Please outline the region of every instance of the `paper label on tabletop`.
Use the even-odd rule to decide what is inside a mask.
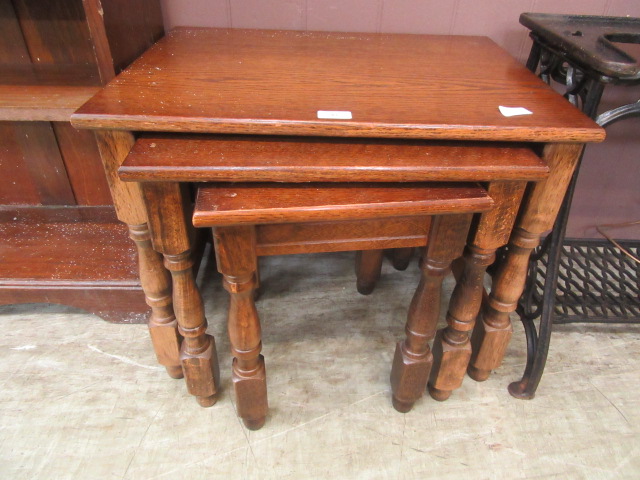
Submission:
[[[503,116],[508,117],[524,115],[529,115],[533,113],[525,108],[521,107],[511,107],[499,106],[500,111]]]
[[[352,119],[352,115],[351,111],[328,111],[319,110],[317,113],[317,119]]]

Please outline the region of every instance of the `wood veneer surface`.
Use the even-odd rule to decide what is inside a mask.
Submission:
[[[68,122],[72,113],[98,91],[98,87],[66,86],[14,85],[0,85],[0,120],[17,121],[57,121]]]
[[[177,28],[154,46],[78,111],[71,120],[77,127],[139,130],[274,134],[540,141],[602,141],[605,132],[568,103],[488,38],[467,36],[438,36],[189,28]],[[318,110],[350,111],[353,119],[323,120],[317,118]],[[529,108],[533,115],[506,118],[497,110],[501,106]]]
[[[292,184],[218,183],[199,187],[193,219],[195,227],[226,225],[301,222],[327,220],[380,219],[378,218],[482,211],[490,209],[493,202],[484,189],[478,186],[462,184],[416,184],[410,183],[401,185],[368,183],[358,184]]]
[[[220,136],[196,136],[148,135],[138,139],[129,155],[119,170],[120,179],[136,181],[246,181],[302,182],[306,181],[341,182],[347,181],[376,182],[438,181],[540,180],[548,175],[548,167],[531,149],[524,145],[481,143],[406,141],[371,139],[331,139],[316,137]]]
[[[0,212],[0,287],[13,286],[32,286],[49,284],[64,285],[113,285],[139,287],[135,245],[128,238],[125,226],[118,222],[111,207],[1,207]]]

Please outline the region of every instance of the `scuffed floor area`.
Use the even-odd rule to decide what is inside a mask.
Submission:
[[[261,431],[246,430],[235,414],[230,382],[230,353],[224,324],[227,299],[211,264],[201,279],[211,332],[216,336],[224,390],[216,406],[204,410],[187,394],[183,381],[170,379],[156,363],[145,325],[116,325],[65,307],[37,305],[0,307],[0,321],[4,332],[0,341],[0,479],[190,479],[457,479],[582,478],[605,479],[638,478],[640,469],[640,326],[556,326],[546,372],[534,401],[515,400],[506,391],[508,383],[521,377],[526,356],[523,328],[514,321],[514,336],[503,366],[482,384],[468,378],[446,403],[438,403],[426,395],[409,414],[398,414],[391,406],[388,378],[396,340],[402,338],[406,311],[419,275],[415,260],[406,272],[396,272],[385,262],[382,278],[373,294],[365,297],[356,293],[352,254],[342,254],[278,257],[261,259],[262,294],[257,306],[263,322],[263,349],[267,367],[270,415]]]

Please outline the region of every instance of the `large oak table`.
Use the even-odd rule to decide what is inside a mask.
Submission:
[[[290,181],[309,181],[300,171],[320,176],[323,181],[359,182],[375,177],[374,181],[519,180],[518,171],[494,174],[519,148],[535,152],[549,166],[549,177],[527,187],[516,221],[516,209],[495,210],[478,219],[464,255],[464,266],[447,314],[448,327],[436,337],[436,374],[431,376],[430,393],[442,401],[458,386],[469,362],[469,375],[483,381],[500,364],[511,334],[510,316],[523,289],[529,255],[539,242],[540,235],[551,228],[584,143],[603,141],[604,131],[486,37],[400,35],[223,29],[176,29],[159,42],[75,113],[71,122],[77,127],[95,129],[119,218],[128,225],[140,255],[141,279],[152,313],[149,324],[158,359],[175,378],[185,374],[189,388],[203,406],[213,404],[217,388],[217,367],[213,339],[205,334],[206,324],[202,303],[192,275],[189,234],[190,220],[184,213],[186,182],[210,180],[213,159],[205,169],[193,163],[199,155],[173,155],[164,166],[153,165],[152,185],[120,181],[118,171],[140,132],[179,142],[197,133],[229,145],[217,158],[234,157],[234,137],[218,135],[255,135],[263,149],[282,144],[279,136],[296,137],[306,153],[309,169],[287,168],[300,159],[283,158],[282,174]],[[444,145],[449,153],[438,178],[421,177],[420,149],[437,149]],[[508,242],[507,254],[494,276],[492,287],[476,323],[483,297],[482,276],[499,248]],[[396,139],[400,161],[390,155],[388,163],[367,164],[365,150],[386,141]],[[360,156],[315,158],[313,153],[318,137],[338,147],[346,141]],[[520,199],[526,186],[521,182],[493,182],[488,190],[497,205],[501,198]],[[456,150],[466,159],[476,157],[473,179],[456,175]],[[242,180],[265,174],[260,162],[239,158]],[[532,114],[507,117],[498,107],[523,107]],[[129,170],[129,180],[144,180],[144,164]],[[276,165],[286,151],[269,153]],[[223,181],[233,180],[233,168],[227,170]],[[153,138],[146,145],[153,149]]]

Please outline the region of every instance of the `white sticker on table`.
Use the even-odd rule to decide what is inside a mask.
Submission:
[[[319,110],[317,113],[317,119],[342,119],[344,120],[348,119],[352,119],[352,115],[351,111],[328,111]]]
[[[508,117],[533,114],[534,113],[525,108],[521,107],[514,107],[498,106],[499,110],[503,116]]]

